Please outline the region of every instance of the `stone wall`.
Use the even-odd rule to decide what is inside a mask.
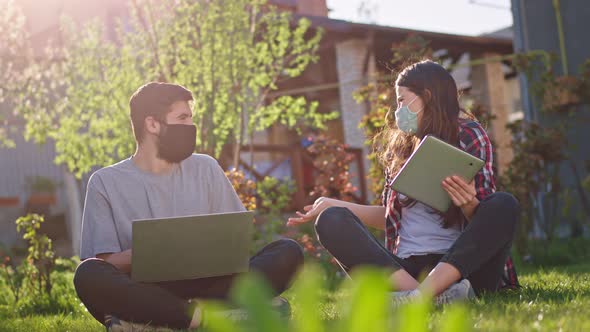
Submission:
[[[340,85],[340,109],[344,138],[344,142],[351,147],[363,149],[364,165],[366,171],[369,167],[369,162],[367,156],[368,150],[364,143],[366,139],[366,135],[359,127],[362,118],[368,111],[367,106],[363,103],[358,103],[354,100],[353,95],[358,89],[368,84],[369,77],[375,77],[376,70],[374,56],[370,56],[366,72],[364,67],[366,62],[368,43],[366,39],[350,39],[336,44],[336,57],[338,77]],[[356,166],[351,169],[351,174],[358,174]],[[360,185],[358,179],[354,179],[353,184],[357,186]],[[367,198],[371,200],[372,196]]]

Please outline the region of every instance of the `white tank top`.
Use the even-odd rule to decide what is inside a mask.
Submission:
[[[460,227],[456,226],[448,228],[443,228],[443,218],[437,214],[430,207],[418,202],[410,207],[402,207],[402,217],[400,221],[401,226],[399,230],[399,234],[400,238],[397,252],[397,256],[401,258],[406,258],[410,256],[433,254],[445,254],[461,233]],[[399,193],[399,198],[403,200],[405,196]]]

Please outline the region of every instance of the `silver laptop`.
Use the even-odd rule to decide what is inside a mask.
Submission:
[[[133,280],[143,282],[154,282],[193,279],[227,275],[245,272],[249,270],[249,258],[254,212],[241,212],[133,221],[132,226],[132,268],[131,275]]]

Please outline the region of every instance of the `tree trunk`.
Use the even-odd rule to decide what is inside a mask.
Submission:
[[[254,147],[253,149],[254,144],[253,139],[254,141],[254,133],[253,130],[250,134],[249,140],[250,146],[249,144],[250,160],[249,164],[251,168],[251,169],[255,169],[254,166]]]
[[[578,194],[582,207],[586,216],[590,216],[590,203],[586,194],[585,190],[582,185],[582,180],[580,176],[574,161],[570,160],[570,166],[574,175],[576,182],[576,190]],[[577,218],[573,218],[573,219],[570,225],[572,238],[577,238],[582,236],[584,231],[583,226]]]
[[[238,133],[234,147],[233,164],[235,171],[240,167],[239,166],[241,151],[244,140],[245,122],[245,113],[246,105],[241,105],[240,112]]]
[[[570,166],[574,175],[576,182],[576,188],[581,204],[586,215],[586,216],[590,216],[590,201],[589,201],[587,196],[586,195],[585,190],[582,185],[582,180],[580,176],[574,161],[570,160]]]

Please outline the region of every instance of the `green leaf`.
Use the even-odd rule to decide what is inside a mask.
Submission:
[[[268,285],[263,278],[254,272],[250,272],[239,277],[235,284],[234,288],[231,295],[232,299],[241,307],[247,310],[249,317],[249,330],[264,332],[277,332],[285,330],[285,323],[281,321],[279,315],[271,307],[272,294]]]
[[[432,307],[432,298],[425,296],[419,297],[419,299],[401,307],[397,313],[397,322],[399,322],[399,329],[402,331],[424,332],[428,331],[428,325],[429,317]]]
[[[325,331],[322,320],[322,315],[318,308],[318,304],[321,303],[321,292],[325,289],[323,284],[322,275],[322,271],[316,265],[306,265],[294,283],[293,290],[298,306],[298,310],[294,318],[294,331],[299,332],[321,332]]]
[[[338,331],[382,331],[386,328],[389,315],[390,315],[389,304],[389,293],[390,285],[385,271],[372,268],[363,268],[355,271],[351,276],[351,280],[345,287],[344,292],[350,294],[349,298],[345,299],[340,310],[342,319],[339,326]]]
[[[471,326],[472,326],[471,320],[469,314],[467,310],[463,305],[458,304],[447,307],[441,319],[439,332],[463,332],[472,330]]]
[[[239,332],[244,330],[237,323],[226,317],[221,313],[231,309],[227,306],[221,303],[213,302],[205,302],[202,308],[203,316],[204,317],[206,326],[205,327],[207,331],[216,332]]]

